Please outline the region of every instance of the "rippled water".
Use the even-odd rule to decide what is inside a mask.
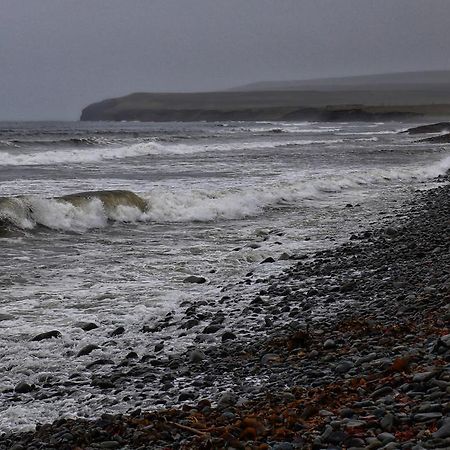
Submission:
[[[127,405],[112,405],[102,393],[79,390],[76,396],[52,399],[53,409],[49,409],[47,400],[31,400],[26,404],[10,401],[10,389],[20,381],[38,383],[49,373],[63,383],[73,372],[82,371],[92,358],[126,355],[131,347],[142,354],[155,344],[137,330],[172,311],[176,314],[181,301],[200,298],[217,299],[224,286],[233,285],[249,271],[265,276],[277,272],[290,263],[259,264],[270,255],[277,260],[284,252],[290,255],[332,245],[385,216],[416,189],[428,185],[431,179],[450,167],[450,148],[436,145],[414,143],[410,136],[397,133],[409,124],[240,123],[212,124],[0,123],[0,391],[5,391],[0,407],[0,422],[3,429],[28,427],[38,420],[50,420],[61,414],[92,414],[104,407],[112,411],[125,410]],[[128,332],[115,346],[81,359],[73,356],[83,345],[91,343],[96,331],[88,335],[75,325],[81,321],[95,322],[108,331],[122,324]],[[126,190],[135,193],[146,203],[144,208],[125,202],[108,205],[95,192],[105,190]],[[63,338],[39,342],[29,342],[35,334],[56,329],[62,332]],[[191,342],[190,336],[172,340],[170,352],[184,350]],[[182,282],[190,274],[205,276],[208,282],[199,286]],[[85,191],[82,203],[65,201],[62,196]]]

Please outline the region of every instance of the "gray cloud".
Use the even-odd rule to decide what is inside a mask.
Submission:
[[[0,0],[0,119],[76,119],[82,107],[93,101],[137,91],[187,91],[220,89],[259,80],[296,79],[396,71],[446,69],[450,68],[448,57],[450,1],[444,0],[162,0]]]

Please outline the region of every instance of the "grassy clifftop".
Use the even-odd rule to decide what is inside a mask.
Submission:
[[[270,83],[263,83],[221,92],[177,93],[136,93],[91,104],[82,111],[81,120],[138,121],[257,120],[376,120],[380,118],[396,118],[414,115],[450,115],[450,75],[447,83],[442,71],[427,83],[425,77],[411,76],[414,83],[406,81],[407,77],[381,76],[381,81],[375,77],[351,77],[347,79],[332,79],[300,82]]]

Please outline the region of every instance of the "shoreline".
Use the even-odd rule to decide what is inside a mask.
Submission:
[[[137,410],[130,415],[104,415],[99,420],[61,419],[52,424],[40,426],[32,433],[9,433],[0,435],[0,448],[59,448],[271,448],[282,450],[301,448],[415,448],[446,448],[450,447],[450,418],[441,427],[444,417],[450,414],[449,324],[450,314],[449,198],[450,185],[417,194],[407,212],[400,212],[398,223],[352,236],[347,243],[333,249],[316,252],[269,281],[269,285],[250,301],[245,312],[263,318],[267,337],[249,336],[241,339],[221,326],[225,313],[214,315],[202,336],[221,332],[223,344],[203,350],[193,350],[167,362],[165,384],[176,387],[177,374],[192,379],[200,392],[219,376],[229,375],[233,380],[234,391],[220,393],[217,405],[191,391],[179,391],[181,407],[149,413]],[[318,303],[337,312],[313,323],[305,319]],[[97,377],[98,386],[103,389],[118,387],[109,378]],[[279,324],[272,319],[283,312],[292,318],[290,323]],[[149,371],[139,372],[140,363],[130,368],[144,381]],[[202,305],[199,301],[185,321],[198,320],[193,316]],[[234,301],[225,294],[220,301],[224,309]],[[158,359],[148,359],[147,366],[156,370]],[[256,380],[265,380],[262,386],[257,386]]]

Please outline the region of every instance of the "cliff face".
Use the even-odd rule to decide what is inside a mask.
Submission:
[[[337,91],[255,91],[246,92],[238,91],[200,93],[137,93],[92,104],[82,110],[81,121],[190,121],[303,120],[344,121],[391,120],[418,115],[450,115],[450,92],[430,91],[352,90],[339,90]]]

